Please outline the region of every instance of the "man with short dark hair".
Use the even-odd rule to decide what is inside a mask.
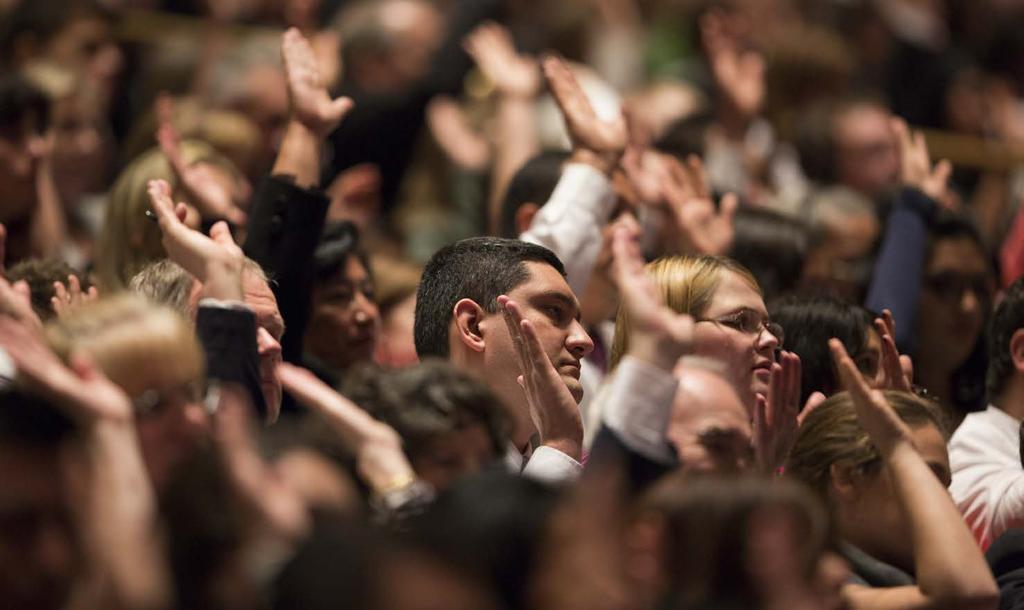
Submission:
[[[593,343],[579,321],[579,304],[564,277],[564,267],[555,255],[543,247],[515,240],[484,237],[463,240],[440,249],[427,264],[418,289],[414,329],[415,343],[420,359],[432,356],[448,358],[455,366],[482,378],[511,411],[512,423],[511,439],[519,455],[509,455],[525,473],[548,479],[563,479],[579,472],[582,453],[582,422],[576,405],[582,398],[582,387],[579,381],[581,359],[593,349]],[[527,397],[534,374],[544,375],[554,370],[562,384],[546,376],[554,395]],[[548,362],[527,362],[525,349],[535,347]]]
[[[1024,471],[1021,460],[1021,423],[1024,418],[1024,278],[1013,284],[993,315],[989,338],[989,363],[986,382],[989,405],[985,411],[968,414],[951,439],[949,446],[952,482],[949,490],[982,548],[986,548],[1007,530],[1024,526]]]

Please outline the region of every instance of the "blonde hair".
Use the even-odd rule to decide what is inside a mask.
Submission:
[[[732,259],[720,256],[672,256],[658,259],[646,265],[645,271],[654,281],[666,305],[674,311],[698,318],[704,315],[725,273],[730,272],[736,273],[761,295],[761,290],[753,274],[739,263]],[[614,369],[628,349],[629,344],[628,327],[629,323],[626,311],[620,307],[617,317],[610,359],[610,369]]]
[[[161,241],[161,233],[157,224],[144,215],[151,205],[147,191],[148,180],[165,179],[174,191],[175,202],[179,200],[178,181],[167,159],[158,148],[153,148],[137,158],[122,171],[115,182],[108,199],[103,229],[97,244],[96,273],[101,289],[108,294],[126,289],[130,279],[149,262],[166,256]],[[230,161],[207,144],[196,140],[186,140],[181,143],[182,158],[187,165],[210,164],[225,170],[234,177],[239,177],[238,171]]]
[[[52,348],[65,362],[76,352],[86,353],[112,381],[130,392],[143,389],[132,387],[138,380],[140,371],[158,370],[163,378],[174,381],[199,380],[205,376],[205,362],[203,352],[188,321],[172,309],[152,303],[135,294],[121,294],[84,305],[72,311],[65,317],[53,320],[46,328],[47,337]]]

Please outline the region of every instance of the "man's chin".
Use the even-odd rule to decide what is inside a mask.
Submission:
[[[577,404],[581,403],[584,395],[584,390],[580,381],[572,377],[563,377],[567,387],[572,395]]]

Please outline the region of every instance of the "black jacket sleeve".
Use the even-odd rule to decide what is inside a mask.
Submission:
[[[269,176],[261,181],[253,201],[246,240],[243,249],[246,255],[260,264],[269,277],[286,329],[282,342],[282,356],[284,361],[301,365],[303,337],[309,318],[314,273],[312,259],[324,227],[329,200],[325,194],[315,189],[304,189],[297,186],[287,177]]]
[[[262,389],[258,349],[256,341],[256,324],[253,312],[244,308],[205,306],[200,304],[196,318],[196,331],[206,357],[207,376],[210,380],[241,385],[248,391],[254,407],[261,418],[265,417],[267,408]]]

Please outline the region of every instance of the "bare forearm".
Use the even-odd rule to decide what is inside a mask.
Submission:
[[[512,96],[505,96],[499,104],[497,139],[491,185],[489,218],[492,229],[497,230],[502,202],[509,184],[516,171],[538,151],[539,146],[533,114],[533,99]]]
[[[273,175],[289,175],[294,176],[297,186],[304,188],[313,188],[319,186],[321,138],[297,120],[292,119],[288,124],[282,143],[272,171]]]
[[[887,461],[887,465],[893,478],[897,499],[907,518],[914,550],[918,586],[923,594],[932,601],[948,603],[956,602],[957,606],[974,608],[995,607],[998,599],[998,589],[984,558],[947,491],[941,485],[913,447],[904,443],[893,450]]]
[[[164,551],[158,530],[156,500],[148,478],[132,422],[99,422],[87,433],[86,448],[90,484],[86,513],[85,537],[99,565],[93,566],[103,577],[104,586],[101,593],[105,605],[126,610],[154,610],[172,607],[172,595]]]

